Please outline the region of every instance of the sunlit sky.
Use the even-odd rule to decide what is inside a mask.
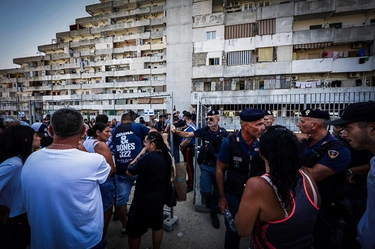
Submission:
[[[99,3],[99,0],[9,0],[0,0],[0,69],[15,68],[20,66],[13,64],[13,58],[27,57],[36,55],[38,51],[37,47],[41,45],[51,44],[52,39],[56,38],[56,33],[69,30],[69,25],[75,24],[75,19],[90,16],[85,10],[85,6]]]

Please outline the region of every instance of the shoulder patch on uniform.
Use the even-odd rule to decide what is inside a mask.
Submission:
[[[335,159],[339,154],[339,152],[335,150],[328,150],[328,155],[331,159]]]

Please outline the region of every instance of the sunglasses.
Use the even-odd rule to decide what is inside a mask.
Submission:
[[[214,118],[208,118],[207,116],[206,121],[212,121],[210,122],[214,121]]]

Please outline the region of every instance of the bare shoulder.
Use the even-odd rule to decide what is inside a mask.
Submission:
[[[263,191],[268,191],[271,189],[269,183],[264,179],[262,177],[256,176],[257,177],[252,177],[248,179],[247,184],[246,182],[245,190],[258,195],[261,195],[265,192]]]

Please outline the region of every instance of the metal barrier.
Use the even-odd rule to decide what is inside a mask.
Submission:
[[[299,132],[297,125],[302,111],[309,108],[314,109],[320,109],[330,112],[331,119],[339,118],[346,106],[352,103],[368,101],[375,101],[375,87],[366,87],[368,88],[354,89],[353,91],[341,92],[308,93],[288,94],[276,94],[272,95],[266,94],[262,94],[247,96],[242,95],[236,96],[222,96],[219,98],[202,98],[197,108],[197,127],[204,127],[206,114],[210,109],[215,108],[220,111],[221,117],[219,125],[230,131],[240,130],[240,120],[239,115],[240,111],[246,108],[258,108],[264,110],[272,110],[275,117],[275,124],[282,125],[295,132]],[[195,174],[195,189],[194,202],[196,211],[209,211],[205,208],[200,192],[199,180],[200,178],[200,168],[196,161]],[[234,99],[245,104],[232,104]],[[199,147],[201,141],[198,140],[196,147]],[[220,101],[220,104],[216,104],[215,101]]]

